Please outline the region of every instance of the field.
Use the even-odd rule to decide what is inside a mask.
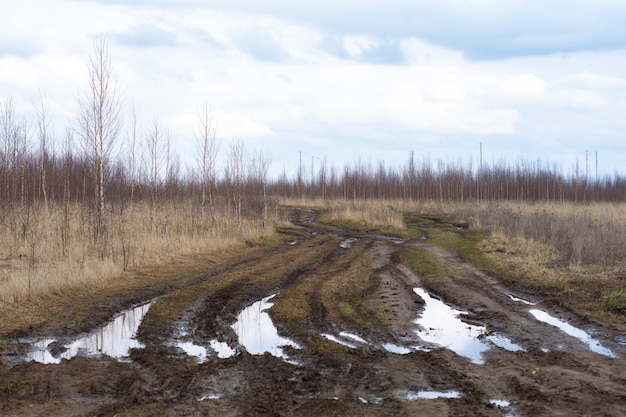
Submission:
[[[106,278],[61,282],[51,291],[17,285],[2,288],[0,347],[5,364],[0,373],[0,414],[5,415],[55,415],[140,416],[144,415],[303,416],[523,416],[596,415],[619,416],[626,414],[626,303],[623,243],[624,207],[616,204],[443,203],[439,201],[308,201],[285,199],[273,213],[273,228],[246,225],[242,230],[258,230],[211,247],[207,238],[201,245],[170,244],[171,235],[155,245],[142,263],[137,256],[154,235],[148,220],[134,222],[148,234],[133,237],[133,266],[109,272]],[[119,313],[152,301],[137,330],[139,345],[129,351],[129,359],[85,353],[63,359],[72,341],[108,323]],[[25,360],[35,341],[53,337],[39,348],[58,365]],[[274,341],[260,348],[248,341],[246,333],[266,325],[269,318],[275,327],[264,327],[259,338],[274,335]],[[168,222],[172,236],[186,220]],[[561,328],[544,322],[549,315]],[[39,262],[38,273],[48,268]],[[10,265],[18,269],[19,257]],[[91,277],[102,276],[95,268]]]

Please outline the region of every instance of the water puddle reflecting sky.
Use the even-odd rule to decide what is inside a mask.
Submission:
[[[354,243],[358,241],[358,239],[350,238],[346,238],[348,239],[343,239],[340,244],[340,248],[341,247],[345,249],[351,248]]]
[[[602,346],[598,341],[594,339],[587,333],[581,329],[575,327],[564,321],[552,316],[544,311],[537,309],[533,309],[529,311],[537,320],[555,326],[565,333],[578,339],[587,345],[593,352],[610,357],[615,357],[615,354],[610,350]]]
[[[507,350],[514,351],[521,350],[521,347],[513,343],[507,338],[501,335],[487,335],[487,329],[483,326],[472,325],[462,321],[459,317],[468,313],[450,307],[441,301],[431,297],[427,292],[420,288],[413,289],[425,302],[424,310],[415,323],[420,325],[422,329],[417,331],[418,336],[425,341],[450,349],[462,356],[468,357],[473,362],[481,365],[484,361],[481,353],[490,349],[493,344]]]
[[[131,348],[140,348],[144,346],[138,341],[134,337],[141,322],[152,304],[151,302],[125,312],[117,317],[111,322],[97,331],[64,346],[66,350],[54,356],[47,347],[56,340],[51,338],[41,340],[33,344],[33,350],[27,354],[26,361],[35,361],[46,364],[58,364],[63,359],[69,359],[78,355],[89,356],[106,355],[118,359],[127,357]]]
[[[411,349],[391,343],[384,343],[383,346],[384,349],[389,352],[401,355],[405,355],[411,353],[412,351]]]
[[[416,391],[405,391],[400,394],[401,398],[408,401],[428,400],[437,399],[442,399],[440,398],[448,399],[461,398],[461,393],[457,391]]]
[[[529,305],[533,305],[533,306],[537,304],[538,303],[534,302],[518,297],[515,296],[511,294],[508,294],[509,298],[514,301],[523,303],[524,304]]]
[[[283,350],[286,345],[298,349],[302,348],[292,340],[280,336],[267,311],[274,305],[269,301],[277,295],[274,294],[252,304],[244,309],[238,314],[236,322],[231,326],[238,338],[239,343],[252,355],[261,355],[267,352],[274,356],[282,358],[291,363]],[[227,343],[212,339],[207,347],[198,345],[191,342],[179,342],[175,344],[188,355],[195,358],[201,363],[206,362],[213,353],[219,358],[224,359],[233,357],[237,352]]]
[[[283,346],[290,346],[297,349],[302,348],[298,344],[291,340],[280,336],[267,311],[274,305],[269,301],[277,295],[275,294],[258,301],[243,310],[237,315],[237,320],[232,326],[239,339],[239,343],[243,345],[250,354],[256,355],[260,355],[266,352],[278,357],[287,358],[283,350]]]

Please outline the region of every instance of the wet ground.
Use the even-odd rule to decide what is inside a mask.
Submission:
[[[408,240],[347,230],[325,230],[314,222],[313,212],[293,210],[293,226],[281,231],[289,237],[282,246],[250,251],[215,265],[213,272],[175,285],[145,290],[142,303],[141,291],[110,303],[120,307],[108,317],[109,323],[83,335],[69,317],[36,329],[25,329],[6,343],[2,359],[7,363],[0,372],[0,415],[129,416],[510,416],[626,416],[626,328],[599,322],[576,311],[575,307],[549,301],[517,282],[514,294],[500,278],[488,275],[424,239]],[[400,254],[406,244],[425,249],[446,267],[446,280],[435,286],[411,269]]]

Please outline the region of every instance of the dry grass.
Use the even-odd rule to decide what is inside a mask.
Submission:
[[[213,222],[209,220],[209,216],[202,217],[193,202],[182,202],[160,207],[155,214],[147,204],[138,204],[118,212],[108,213],[106,240],[103,245],[94,243],[89,213],[77,204],[69,207],[51,206],[47,212],[43,206],[29,207],[24,213],[17,210],[7,215],[0,229],[0,303],[13,304],[23,304],[50,295],[60,295],[79,288],[95,289],[104,288],[121,277],[124,271],[158,267],[171,262],[174,257],[189,257],[210,251],[214,252],[231,247],[245,241],[257,239],[274,233],[273,227],[263,229],[259,221],[242,220],[241,228],[225,210],[215,214]]]
[[[534,244],[543,245],[558,253],[558,259],[552,260],[562,265],[567,264],[572,266],[593,265],[611,269],[623,265],[626,260],[626,205],[622,204],[599,203],[587,205],[563,204],[548,204],[500,203],[500,204],[452,206],[448,209],[455,215],[469,219],[474,226],[490,229],[494,235],[500,234],[510,239],[519,238]]]

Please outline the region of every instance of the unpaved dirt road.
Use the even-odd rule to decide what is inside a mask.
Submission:
[[[147,313],[138,332],[144,347],[132,350],[128,360],[78,356],[55,365],[15,360],[28,346],[8,340],[5,352],[9,365],[0,370],[0,414],[10,416],[458,416],[626,416],[626,347],[623,343],[626,328],[593,321],[570,306],[551,304],[518,282],[513,290],[497,277],[490,276],[425,240],[404,240],[341,229],[329,231],[314,223],[313,212],[293,210],[291,217],[296,226],[283,229],[290,241],[278,247],[253,249],[240,256],[215,265],[211,273],[171,285],[148,289],[109,303],[120,310],[132,301],[160,296]],[[241,310],[275,293],[269,312],[280,336],[294,343],[282,349],[283,355],[250,354],[235,327]],[[466,354],[454,340],[436,343],[436,337],[447,324],[420,325],[415,322],[437,299],[467,314],[458,314],[468,331],[480,329],[468,343],[478,343],[483,353]],[[407,244],[426,250],[446,267],[446,279],[439,286],[426,283],[400,256]],[[591,350],[590,344],[536,319],[530,310],[543,310],[588,333],[605,349],[600,354]],[[54,336],[65,342],[78,331],[69,316],[36,329],[25,329],[20,336],[34,338]],[[186,343],[202,353],[194,357],[180,348]],[[219,354],[210,346],[228,346],[226,354]],[[427,300],[414,290],[420,287],[433,297]],[[444,320],[444,309],[431,314]]]

